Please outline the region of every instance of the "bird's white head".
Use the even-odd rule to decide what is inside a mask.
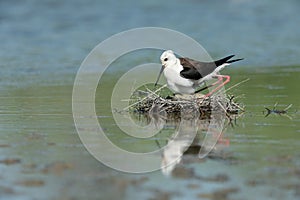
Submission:
[[[160,58],[161,62],[164,67],[170,66],[176,64],[177,60],[176,56],[175,55],[172,50],[166,50],[168,51],[164,51],[161,56]]]
[[[160,58],[162,65],[162,66],[157,79],[155,85],[156,86],[162,73],[166,67],[175,65],[177,61],[177,59],[175,55],[172,50],[168,50],[163,52]]]

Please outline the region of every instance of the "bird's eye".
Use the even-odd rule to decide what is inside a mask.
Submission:
[[[164,61],[168,61],[168,58],[165,58]]]

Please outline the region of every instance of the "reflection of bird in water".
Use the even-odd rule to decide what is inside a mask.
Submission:
[[[225,143],[219,144],[222,139],[222,133],[224,132],[224,128],[226,116],[224,112],[212,112],[210,116],[200,117],[199,109],[185,109],[182,107],[180,118],[169,118],[160,104],[154,103],[147,115],[143,117],[139,117],[139,120],[146,119],[147,127],[152,127],[152,130],[159,131],[163,134],[165,128],[169,129],[170,127],[174,127],[175,131],[170,138],[165,146],[161,147],[160,143],[156,140],[156,141],[161,153],[161,167],[162,173],[168,176],[172,174],[173,171],[182,160],[182,155],[199,155],[194,158],[198,160],[207,156],[213,150],[217,156],[220,149],[221,152],[223,146],[229,144],[229,140],[225,140]],[[164,132],[169,136],[170,130]]]
[[[200,120],[198,118],[190,120],[181,119],[179,126],[165,147],[164,147],[162,155],[161,169],[163,174],[169,176],[175,168],[177,164],[181,162],[183,155],[192,154],[194,155],[197,154],[197,159],[206,157],[210,151],[214,150],[215,151],[221,149],[223,145],[220,145],[219,142],[222,138],[221,135],[223,131],[222,121],[218,118],[214,119],[220,123],[215,123],[213,118]],[[201,138],[199,133],[204,133],[204,137]],[[214,128],[209,127],[214,123]]]
[[[168,143],[164,148],[162,158],[161,167],[162,173],[169,176],[177,164],[181,161],[182,157],[183,154],[186,150],[192,143],[196,135],[198,127],[196,125],[196,121],[197,120],[194,119],[190,120],[182,120],[179,126],[173,135],[175,137],[170,139]]]

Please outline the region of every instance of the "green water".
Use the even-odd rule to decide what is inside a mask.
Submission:
[[[72,116],[71,100],[72,96],[72,84],[49,85],[45,84],[34,84],[17,88],[2,88],[1,94],[0,119],[0,171],[0,199],[46,199],[80,199],[131,199],[135,198],[146,199],[181,199],[186,198],[227,199],[298,199],[300,183],[300,148],[299,144],[300,134],[299,100],[300,96],[297,83],[300,73],[298,65],[289,67],[269,67],[238,69],[227,69],[223,71],[233,77],[227,88],[247,78],[251,80],[227,92],[236,96],[238,101],[245,106],[245,112],[237,119],[233,126],[227,125],[222,136],[230,142],[217,153],[203,160],[199,159],[196,154],[185,155],[168,178],[160,171],[137,175],[118,172],[103,165],[89,154],[82,144],[76,132]],[[152,139],[137,140],[129,138],[123,134],[114,122],[109,105],[110,101],[110,88],[116,77],[112,76],[104,80],[101,88],[97,90],[96,99],[96,109],[99,120],[109,138],[120,147],[134,151],[148,151],[157,148],[156,142]],[[283,109],[290,104],[294,104],[288,111],[288,117],[274,114],[265,117],[265,107],[272,108],[277,101],[277,109]],[[176,128],[176,123],[170,123],[165,134],[155,137],[160,144],[165,144],[167,139]],[[106,155],[113,159],[115,155]]]

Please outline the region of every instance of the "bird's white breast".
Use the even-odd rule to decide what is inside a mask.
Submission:
[[[167,66],[164,70],[164,75],[166,78],[168,82],[172,82],[182,86],[189,87],[193,86],[194,82],[191,80],[184,78],[181,75],[180,77],[180,73],[183,69],[183,67],[179,64],[175,64],[177,65]]]
[[[167,66],[166,67],[164,70],[164,76],[166,77],[169,88],[175,92],[182,93],[194,93],[194,81],[184,78],[180,76],[180,72],[184,69],[183,68],[179,63],[180,63],[179,60],[178,61],[175,65]]]

